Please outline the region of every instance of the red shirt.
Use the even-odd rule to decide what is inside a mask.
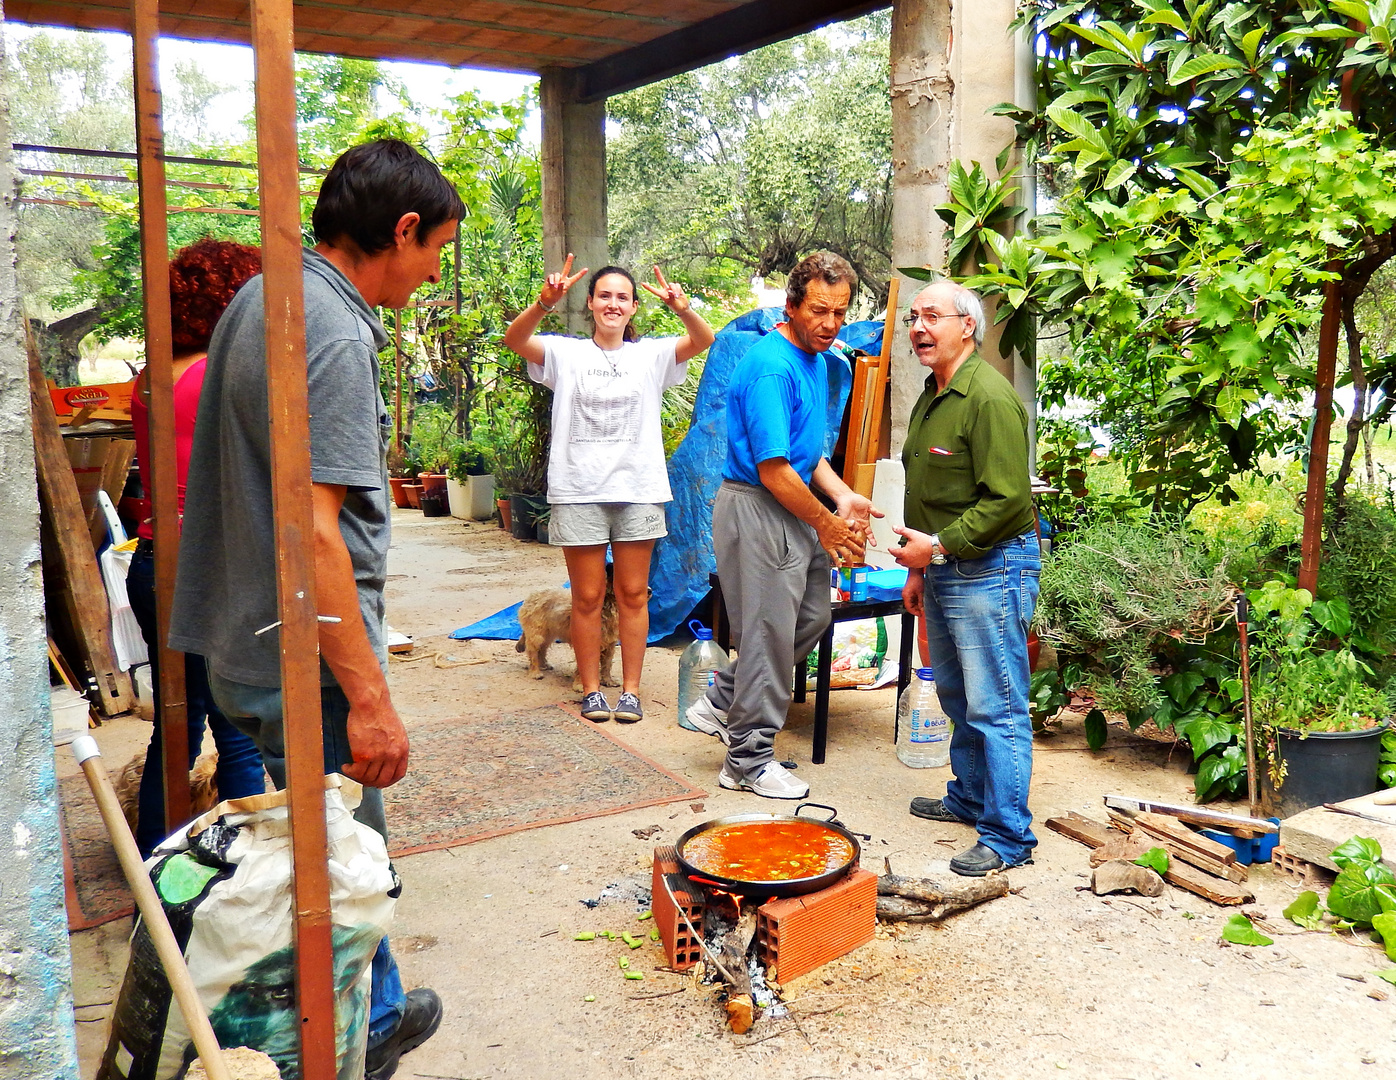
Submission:
[[[174,403],[177,474],[177,507],[181,518],[183,513],[190,455],[199,402],[207,361],[204,356],[189,366],[176,382],[173,393]],[[139,391],[132,395],[131,410],[140,479],[148,501],[152,491],[149,446],[149,412],[143,396]],[[153,523],[149,519],[140,521],[137,531],[138,536],[145,539],[153,539]]]

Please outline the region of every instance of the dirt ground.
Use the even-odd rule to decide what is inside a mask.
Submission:
[[[1032,792],[1039,844],[1035,864],[1010,872],[1014,893],[953,918],[944,926],[881,928],[874,942],[784,987],[789,1016],[761,1019],[746,1037],[727,1032],[714,997],[667,970],[658,944],[630,952],[619,942],[572,940],[579,930],[646,929],[632,900],[583,906],[610,885],[649,885],[651,849],[708,817],[787,806],[718,788],[718,741],[676,727],[677,648],[657,648],[647,655],[643,723],[617,730],[626,743],[710,793],[705,799],[524,832],[398,860],[405,887],[392,937],[406,984],[436,987],[447,1010],[439,1034],[403,1060],[398,1077],[445,1080],[499,1077],[744,1078],[807,1080],[878,1074],[917,1078],[1083,1077],[1104,1080],[1170,1080],[1183,1077],[1378,1077],[1396,1070],[1396,989],[1371,974],[1390,965],[1378,950],[1330,935],[1300,932],[1279,914],[1298,890],[1263,866],[1253,871],[1254,913],[1276,944],[1235,948],[1219,941],[1230,910],[1170,887],[1158,899],[1091,895],[1086,848],[1040,826],[1047,817],[1072,809],[1103,820],[1102,794],[1119,793],[1180,802],[1191,799],[1185,753],[1114,728],[1104,751],[1087,751],[1079,719],[1038,742]],[[571,650],[556,648],[557,672],[534,682],[511,642],[450,642],[444,635],[565,577],[560,551],[509,539],[499,528],[399,511],[390,568],[389,621],[448,658],[488,657],[490,662],[439,670],[429,661],[391,666],[392,694],[407,722],[571,699]],[[906,809],[911,796],[942,794],[949,770],[907,770],[893,755],[893,690],[833,694],[828,764],[810,764],[812,705],[795,705],[776,749],[852,829],[873,835],[864,846],[864,866],[881,872],[884,857],[947,859],[973,842],[971,829],[912,819]],[[124,964],[127,921],[73,935],[76,1003],[83,1076],[93,1076]],[[124,762],[148,735],[147,724],[123,720],[97,732],[109,758]],[[625,952],[645,981],[625,981],[615,962]]]

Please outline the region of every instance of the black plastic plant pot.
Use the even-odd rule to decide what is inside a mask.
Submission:
[[[449,512],[448,496],[444,491],[440,493],[423,491],[419,498],[421,509],[425,517],[435,517],[446,516]]]
[[[536,540],[534,517],[528,496],[515,494],[510,496],[511,520],[511,534],[515,539],[524,540]]]
[[[1381,738],[1388,726],[1384,723],[1368,729],[1345,732],[1310,732],[1303,738],[1298,731],[1281,728],[1279,734],[1279,750],[1286,767],[1285,778],[1278,792],[1270,790],[1269,771],[1262,761],[1262,780],[1277,816],[1288,817],[1315,806],[1359,797],[1377,790]]]

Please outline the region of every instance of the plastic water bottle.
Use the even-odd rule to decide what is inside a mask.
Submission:
[[[898,706],[898,732],[896,752],[901,763],[913,768],[933,768],[948,765],[952,725],[941,707],[931,668],[918,668],[914,679],[904,691]]]
[[[686,718],[687,709],[712,686],[716,672],[726,670],[730,665],[730,660],[726,652],[713,641],[713,632],[694,619],[688,624],[696,639],[682,653],[679,666],[678,709],[678,724],[688,730],[695,730]]]

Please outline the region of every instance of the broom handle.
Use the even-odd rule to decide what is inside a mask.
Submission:
[[[112,841],[122,868],[198,1053],[210,1080],[232,1080],[211,1025],[161,903],[148,875],[107,773],[96,741],[89,736],[80,736],[70,744],[74,756],[84,772]]]

